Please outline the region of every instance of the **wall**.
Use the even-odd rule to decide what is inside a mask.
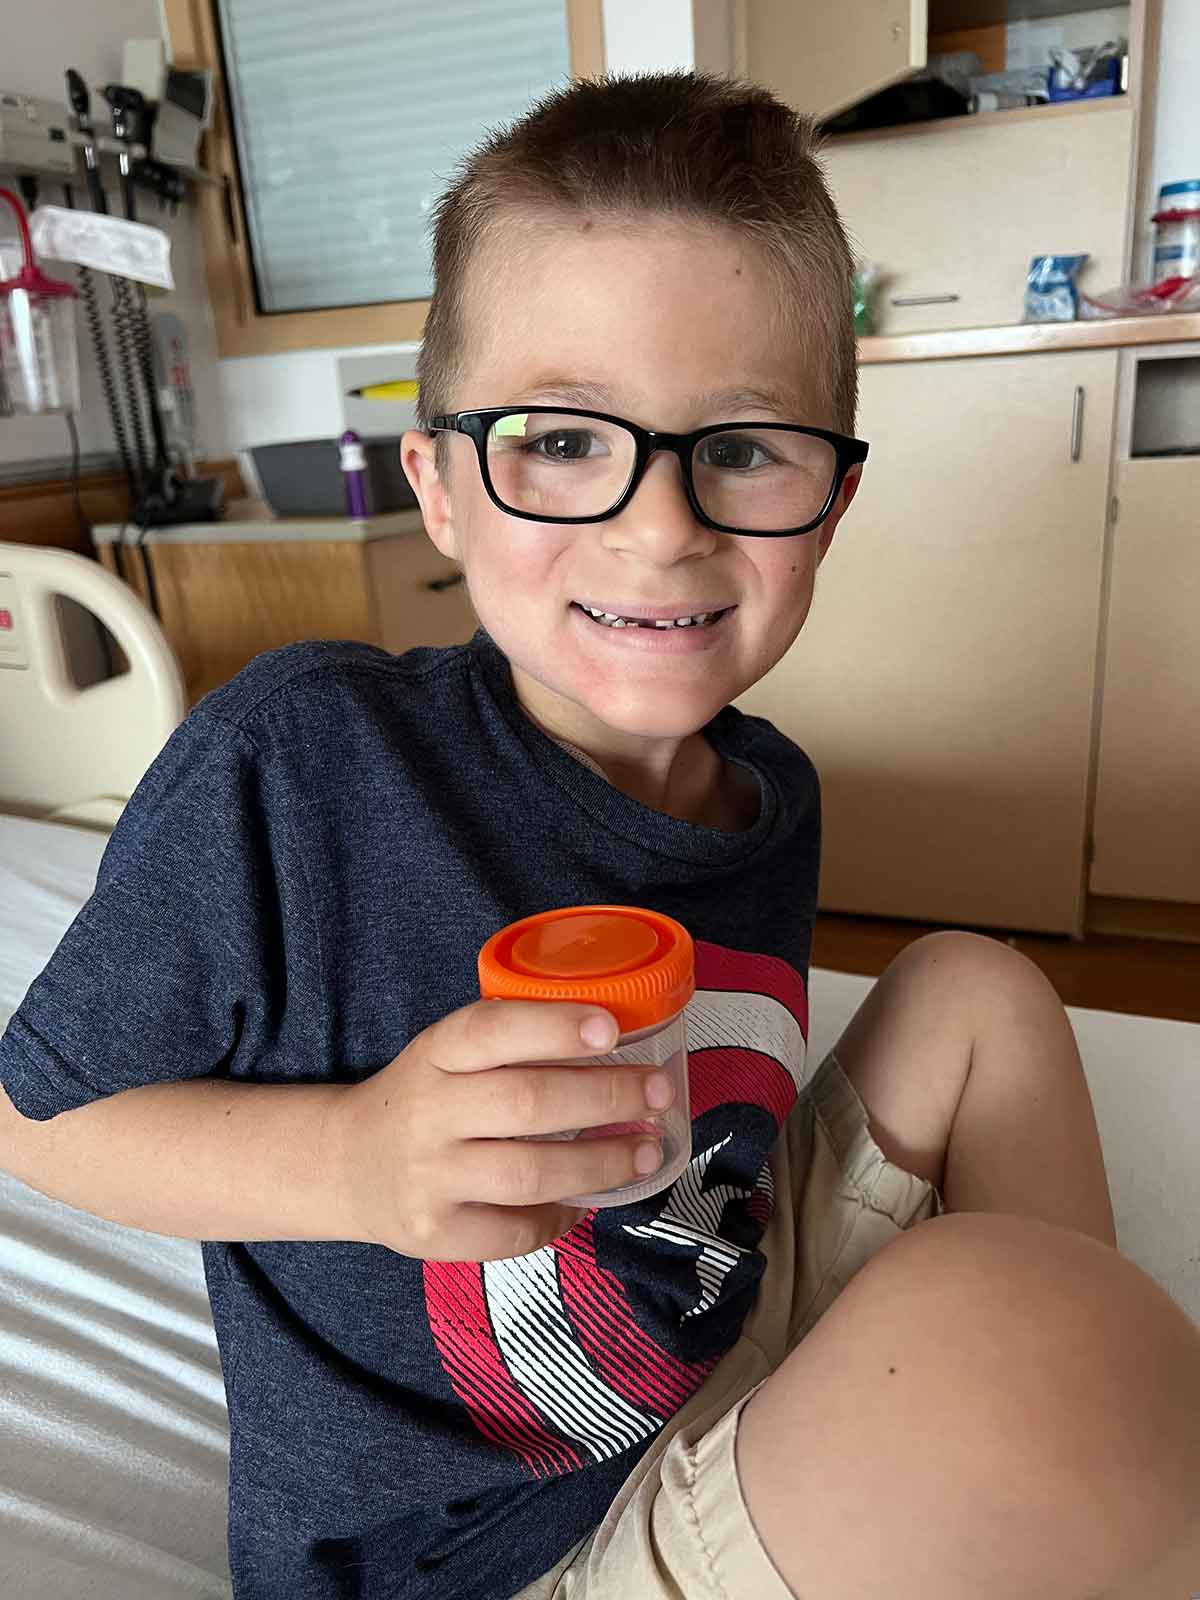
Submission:
[[[0,63],[0,88],[65,102],[65,69],[75,66],[92,90],[92,117],[98,128],[107,124],[108,108],[98,92],[102,85],[120,79],[122,45],[127,38],[150,38],[162,33],[156,0],[39,0],[10,25]],[[139,219],[166,228],[172,240],[172,265],[177,288],[172,294],[152,297],[150,311],[171,310],[180,316],[188,332],[200,454],[213,459],[228,454],[229,447],[222,416],[217,357],[198,229],[186,203],[172,222],[159,216],[154,197],[138,195],[144,209]],[[62,459],[70,452],[67,431],[61,415],[0,419],[0,474],[10,463]],[[116,451],[86,329],[78,317],[82,406],[78,421],[82,453]],[[40,196],[45,203],[63,204],[61,187],[48,181]],[[52,263],[47,266],[52,276],[72,279],[72,268]],[[75,185],[76,205],[84,203],[82,183]],[[16,0],[0,0],[15,18]],[[108,303],[107,287],[101,282],[100,304]],[[120,213],[119,199],[110,196],[110,205]]]
[[[632,5],[626,0],[603,0],[606,67],[612,72],[661,71],[690,67],[694,60],[692,5],[689,0],[656,0],[653,6],[644,4]]]

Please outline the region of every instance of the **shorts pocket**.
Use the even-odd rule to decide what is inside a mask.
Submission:
[[[937,1186],[889,1161],[871,1135],[865,1106],[832,1051],[804,1090],[792,1116],[799,1123],[794,1134],[797,1170],[803,1174],[795,1193],[798,1266],[788,1338],[789,1349],[799,1342],[866,1262],[901,1233],[945,1211]]]

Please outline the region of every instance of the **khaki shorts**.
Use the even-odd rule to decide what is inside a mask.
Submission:
[[[874,1141],[862,1102],[832,1052],[803,1090],[772,1158],[777,1178],[775,1213],[762,1243],[769,1265],[741,1338],[655,1443],[620,1490],[599,1528],[515,1600],[794,1600],[760,1542],[743,1499],[735,1465],[735,1439],[741,1408],[866,1262],[901,1232],[945,1211],[936,1187],[888,1161]]]

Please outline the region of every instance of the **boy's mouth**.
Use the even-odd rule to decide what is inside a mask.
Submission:
[[[627,613],[613,612],[573,600],[572,605],[599,625],[610,628],[635,627],[661,631],[689,628],[708,628],[713,626],[732,610],[733,606],[699,609],[693,612],[669,612],[664,608],[655,608],[659,614],[653,615],[644,610]]]

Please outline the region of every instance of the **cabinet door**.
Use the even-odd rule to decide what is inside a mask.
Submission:
[[[1089,879],[1093,894],[1200,903],[1200,458],[1125,460],[1116,478],[1119,512],[1115,530],[1094,822],[1095,855]]]
[[[888,335],[938,328],[1007,324],[1020,320],[1029,262],[1064,232],[1063,195],[1071,195],[1069,237],[1089,253],[1084,284],[1098,286],[1124,281],[1125,190],[1135,125],[1127,98],[1097,103],[1104,108],[1056,117],[959,118],[953,126],[911,127],[884,134],[829,140],[822,157],[838,211],[863,257],[878,263],[884,271],[877,299],[877,332]]]
[[[401,536],[373,541],[368,545],[368,579],[375,622],[372,638],[394,654],[419,646],[444,646],[469,641],[478,626],[460,569],[437,550],[421,527]]]
[[[796,109],[819,118],[829,117],[927,65],[927,0],[840,0],[836,3],[796,4],[794,0],[734,0],[735,70],[766,87]]]
[[[824,825],[821,906],[829,910],[1018,929],[1081,932],[1089,754],[1117,352],[1100,351],[864,367],[859,434],[872,445],[861,488],[820,570],[810,618],[786,657],[738,703],[769,719],[809,752],[822,779]]]

